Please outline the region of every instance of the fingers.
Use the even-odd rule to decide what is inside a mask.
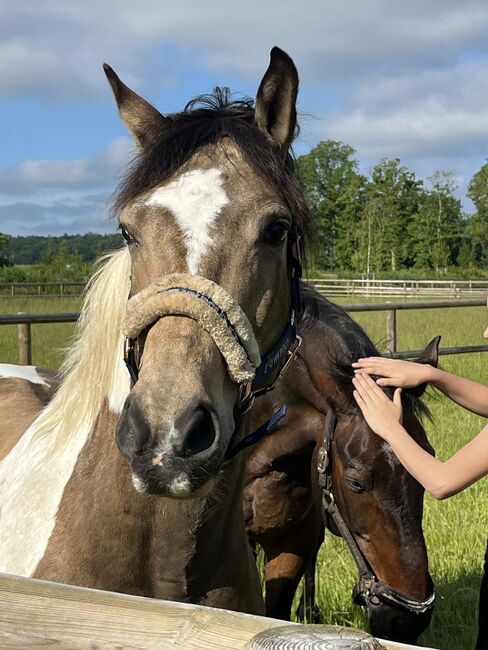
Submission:
[[[401,408],[402,407],[401,396],[402,389],[401,388],[397,388],[394,392],[393,399],[394,404],[399,407]]]
[[[383,392],[367,374],[359,374],[354,377],[352,381],[355,388],[363,403],[367,407],[369,407],[376,403],[383,401],[385,398],[388,399]]]

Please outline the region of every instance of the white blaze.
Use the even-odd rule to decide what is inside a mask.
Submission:
[[[223,187],[223,183],[220,169],[213,168],[206,170],[194,170],[181,175],[177,180],[155,190],[147,200],[146,205],[164,207],[172,212],[184,236],[187,249],[187,262],[190,273],[194,275],[198,273],[198,266],[201,259],[213,242],[211,235],[211,231],[217,217],[225,205],[229,202]]]

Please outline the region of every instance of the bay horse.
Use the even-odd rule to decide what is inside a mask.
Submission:
[[[127,246],[111,255],[91,281],[79,322],[78,336],[65,361],[57,394],[0,464],[0,571],[89,587],[261,613],[264,605],[257,570],[246,536],[242,509],[243,453],[228,461],[228,453],[248,428],[248,411],[255,392],[272,383],[296,338],[293,299],[298,270],[298,242],[311,231],[311,218],[288,151],[296,131],[297,71],[289,55],[273,47],[268,68],[260,84],[255,101],[231,102],[225,90],[189,103],[183,112],[165,117],[123,83],[109,66],[105,67],[122,119],[137,141],[139,152],[116,194],[114,209]]]
[[[350,545],[358,560],[362,574],[355,591],[355,600],[366,606],[371,633],[379,637],[413,644],[430,621],[433,605],[433,588],[422,528],[423,490],[398,461],[389,446],[369,429],[352,396],[352,361],[379,353],[360,326],[344,311],[310,288],[303,287],[302,292],[305,307],[299,328],[304,341],[292,368],[270,394],[259,399],[252,413],[253,426],[259,425],[281,404],[288,406],[288,412],[271,435],[251,448],[246,469],[244,507],[247,531],[252,542],[261,545],[265,554],[266,608],[268,616],[290,620],[292,603],[296,587],[311,562],[313,576],[315,557],[324,535],[323,512],[324,504],[318,469],[320,449],[327,448],[329,492],[345,526],[328,512],[327,527],[334,533],[352,537]],[[421,446],[433,453],[418,416],[426,411],[419,399],[424,387],[402,393],[404,426]],[[421,361],[437,365],[437,337],[424,351]]]

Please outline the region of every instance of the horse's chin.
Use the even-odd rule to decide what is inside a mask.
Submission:
[[[186,499],[199,498],[206,497],[212,490],[215,484],[215,478],[210,478],[205,481],[192,479],[182,471],[172,479],[160,480],[153,477],[146,479],[132,472],[132,482],[137,492],[146,495],[159,496],[185,500]]]

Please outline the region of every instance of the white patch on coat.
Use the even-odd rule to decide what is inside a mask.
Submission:
[[[181,472],[172,482],[169,487],[169,491],[175,496],[188,496],[190,489],[190,481],[186,473]]]
[[[55,436],[55,431],[41,438],[34,436],[37,428],[37,421],[35,421],[12,450],[0,463],[0,572],[10,573],[29,577],[33,575],[40,561],[44,555],[55,524],[57,512],[67,483],[71,476],[79,456],[89,436],[91,426],[82,423],[62,448],[54,452],[50,443]],[[21,515],[28,512],[28,517]]]
[[[216,168],[205,170],[194,170],[183,174],[174,181],[155,190],[146,201],[146,205],[153,206],[163,206],[172,212],[184,236],[187,248],[187,264],[191,274],[197,274],[200,260],[212,244],[211,229],[222,209],[229,201],[223,187],[222,175],[220,170]]]
[[[123,355],[124,337],[120,336],[120,341],[116,364],[113,375],[112,384],[108,397],[109,409],[113,414],[119,414],[122,412],[125,401],[130,391],[131,385],[129,372],[123,359]]]
[[[148,491],[148,487],[144,480],[140,478],[137,474],[133,473],[131,475],[133,485],[137,492],[138,492],[142,494],[146,494]]]
[[[8,364],[2,363],[0,366],[0,378],[16,378],[25,380],[35,384],[49,385],[41,375],[37,371],[36,367],[32,366],[25,366],[13,364]]]

